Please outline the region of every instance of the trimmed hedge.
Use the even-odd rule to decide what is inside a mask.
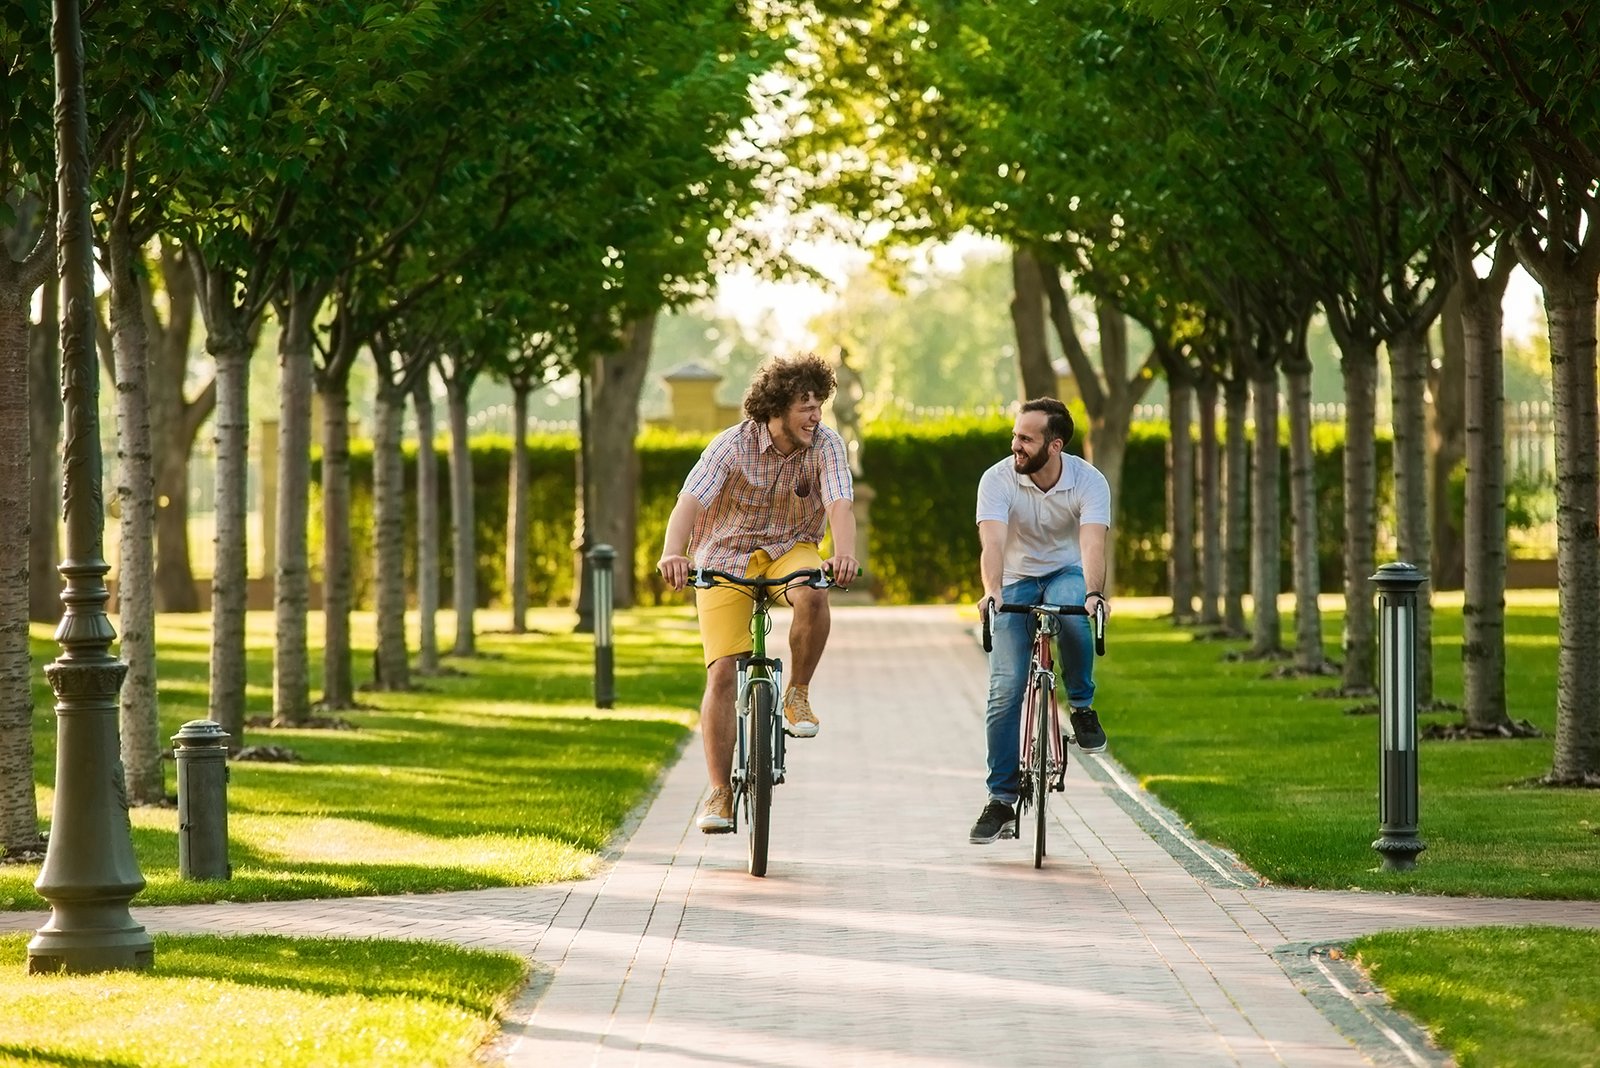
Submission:
[[[910,423],[878,422],[862,436],[863,481],[874,489],[868,561],[874,595],[888,603],[944,602],[976,599],[979,593],[974,515],[976,486],[983,471],[1007,453],[1011,422],[1003,415]],[[1137,423],[1130,434],[1114,532],[1117,589],[1126,594],[1166,594],[1170,544],[1165,515],[1166,424]],[[531,520],[528,568],[532,603],[571,604],[576,575],[573,539],[576,439],[571,435],[541,435],[529,439]],[[683,480],[710,437],[652,429],[641,434],[637,591],[642,604],[683,599],[666,591],[653,569],[669,515]],[[473,440],[478,586],[482,606],[507,602],[504,538],[511,444],[508,436],[485,436]],[[1343,540],[1342,427],[1323,423],[1314,430],[1315,469],[1318,488],[1320,576],[1324,592],[1341,589]],[[371,445],[351,444],[352,540],[356,603],[370,606],[372,591]],[[441,596],[449,603],[451,567],[447,460],[441,444],[439,458]],[[1378,439],[1379,524],[1392,515],[1391,438]],[[1292,525],[1288,513],[1287,448],[1283,449],[1283,589],[1290,585]],[[407,580],[414,586],[415,505],[406,506]],[[415,493],[415,447],[407,445],[404,458],[407,496]],[[312,545],[312,560],[320,563],[320,545]]]

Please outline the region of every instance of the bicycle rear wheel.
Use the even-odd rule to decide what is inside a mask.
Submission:
[[[1035,813],[1034,868],[1041,868],[1046,851],[1046,809],[1049,786],[1049,762],[1051,746],[1050,736],[1052,719],[1050,712],[1050,692],[1041,686],[1036,688],[1034,719],[1035,734],[1033,747],[1032,788]]]
[[[769,676],[751,678],[750,741],[745,779],[749,805],[748,845],[749,849],[749,874],[759,877],[765,876],[767,867],[772,786],[772,740],[775,705],[774,689]]]

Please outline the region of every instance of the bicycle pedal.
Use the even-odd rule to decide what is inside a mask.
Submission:
[[[1018,838],[1017,829],[1017,821],[1013,820],[1003,825],[1000,832],[999,837],[1002,840]]]

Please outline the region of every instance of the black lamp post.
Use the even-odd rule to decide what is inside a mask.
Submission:
[[[1417,855],[1426,848],[1418,834],[1417,687],[1416,626],[1418,590],[1427,577],[1410,563],[1396,562],[1383,565],[1372,578],[1378,587],[1380,614],[1380,753],[1379,802],[1380,836],[1371,846],[1383,857],[1383,870],[1400,871],[1414,869]]]
[[[57,80],[56,123],[59,211],[57,228],[65,418],[64,473],[65,558],[58,568],[65,581],[63,617],[55,634],[62,652],[45,670],[55,694],[58,734],[54,806],[46,858],[34,887],[51,904],[52,916],[28,944],[28,973],[79,972],[151,968],[154,942],[129,913],[128,901],[146,885],[133,852],[118,733],[119,690],[128,666],[109,653],[115,634],[104,609],[109,596],[104,578],[110,567],[103,558],[104,513],[93,290],[86,112],[78,0],[54,0],[52,38]]]
[[[614,703],[614,644],[613,617],[614,601],[613,586],[615,551],[610,545],[596,545],[587,555],[591,565],[593,580],[593,627],[595,650],[595,704],[597,708],[612,708]]]

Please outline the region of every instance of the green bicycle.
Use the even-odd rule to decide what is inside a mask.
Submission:
[[[822,569],[804,569],[777,578],[751,578],[709,568],[693,568],[689,574],[690,585],[700,590],[722,585],[736,588],[754,600],[754,610],[751,621],[752,651],[738,658],[735,702],[737,730],[731,775],[734,827],[736,833],[742,807],[748,825],[749,873],[760,878],[767,873],[772,789],[785,780],[785,732],[780,708],[783,689],[782,661],[766,656],[766,637],[771,629],[771,609],[778,598],[789,589],[804,585],[821,591],[834,585]]]

